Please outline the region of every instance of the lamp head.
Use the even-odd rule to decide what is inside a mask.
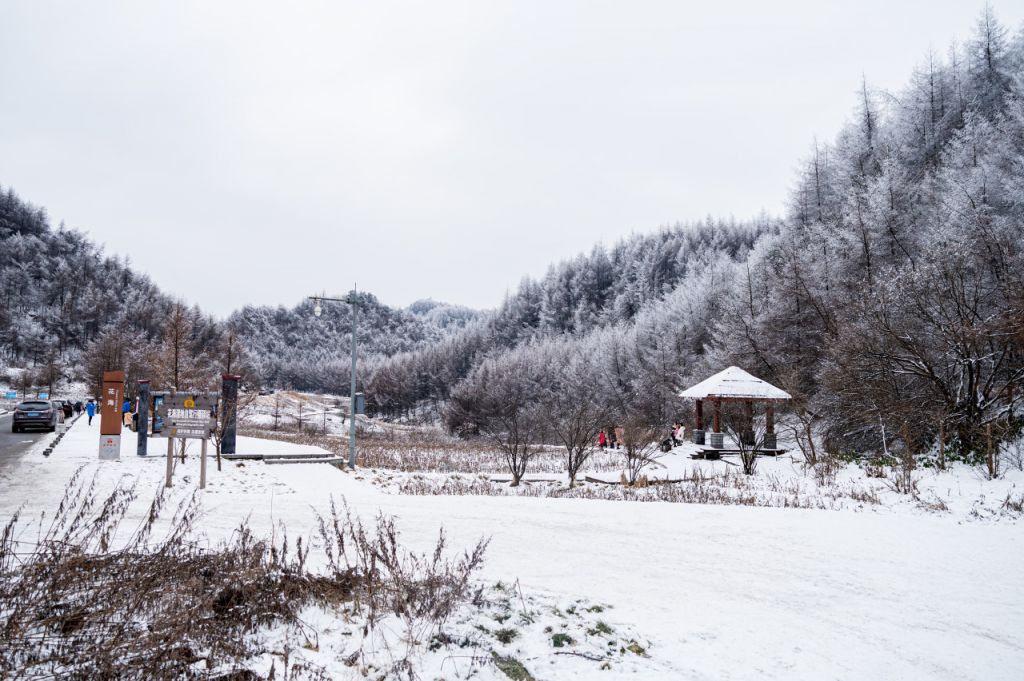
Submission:
[[[323,309],[319,301],[314,306],[313,311],[314,317],[321,317]]]

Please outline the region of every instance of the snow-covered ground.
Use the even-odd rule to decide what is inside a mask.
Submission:
[[[1024,535],[1013,515],[991,515],[986,522],[972,522],[958,505],[972,506],[980,494],[1000,498],[1012,484],[1021,487],[1020,475],[990,484],[968,468],[932,475],[959,511],[863,512],[677,503],[643,503],[521,496],[442,496],[393,494],[370,481],[383,473],[347,473],[326,465],[266,465],[256,462],[228,462],[220,473],[211,465],[201,528],[212,541],[227,535],[247,517],[254,530],[269,533],[284,523],[290,534],[315,535],[316,517],[343,496],[352,510],[369,520],[380,511],[395,516],[405,542],[418,550],[432,549],[439,527],[446,527],[452,547],[470,547],[482,536],[492,537],[482,578],[490,585],[520,583],[526,606],[539,619],[503,647],[537,678],[744,679],[1020,679],[1024,673],[1024,594],[1018,574],[1024,557]],[[101,489],[131,482],[155,490],[162,486],[165,467],[161,440],[154,442],[149,458],[135,457],[134,436],[125,437],[120,462],[97,461],[98,428],[77,422],[50,458],[32,454],[0,481],[0,509],[5,517],[20,507],[25,518],[53,508],[75,470],[84,465],[87,478],[95,473]],[[612,631],[638,642],[644,654],[618,654],[605,671],[598,663],[553,647],[547,627],[595,628],[598,618]],[[175,471],[175,493],[192,493],[198,482],[198,461],[193,456]],[[577,600],[603,608],[580,625],[558,617]],[[242,440],[238,449],[288,454],[300,445]],[[422,662],[437,678],[451,678],[455,659],[434,656]],[[484,665],[477,678],[507,678],[494,666]],[[341,646],[322,645],[317,655],[339,655]],[[664,464],[696,465],[682,454]],[[774,471],[767,465],[757,472],[767,481]],[[338,664],[338,675],[358,672]],[[142,516],[144,492],[135,515]],[[682,474],[666,465],[665,474]]]
[[[805,466],[798,454],[759,458],[755,476],[745,476],[735,455],[716,460],[693,459],[691,455],[701,449],[687,442],[661,456],[642,472],[651,485],[645,489],[633,489],[602,483],[617,483],[621,477],[622,456],[613,452],[598,452],[582,474],[577,489],[568,490],[561,450],[554,448],[544,451],[542,467],[560,472],[531,472],[524,477],[525,483],[517,488],[508,487],[509,473],[500,471],[500,460],[454,472],[411,472],[407,470],[381,470],[370,473],[373,483],[391,494],[470,494],[494,496],[517,496],[693,502],[719,504],[837,510],[861,512],[944,515],[958,521],[999,521],[1022,516],[1016,508],[1024,499],[1024,473],[1018,467],[1005,465],[1003,477],[989,481],[982,469],[952,462],[945,472],[933,467],[918,467],[912,472],[916,493],[907,494],[896,491],[897,472],[888,467],[857,463],[812,467]],[[423,459],[424,452],[415,452],[415,459]]]
[[[242,395],[242,407],[240,411],[239,420],[242,427],[295,429],[301,423],[304,429],[311,432],[341,433],[344,427],[341,411],[348,412],[348,398],[284,390],[280,390],[267,394]]]

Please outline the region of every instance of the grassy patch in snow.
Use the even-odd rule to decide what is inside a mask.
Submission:
[[[521,662],[510,656],[501,656],[496,653],[492,653],[495,666],[506,676],[513,681],[535,681],[535,679]]]
[[[553,647],[559,648],[575,644],[575,639],[565,633],[560,632],[552,635],[551,639]]]

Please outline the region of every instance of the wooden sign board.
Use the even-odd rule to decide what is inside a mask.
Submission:
[[[103,435],[121,435],[123,421],[122,412],[124,377],[124,371],[110,371],[104,372],[102,394],[99,402],[101,420],[99,432]]]
[[[183,393],[166,396],[158,408],[158,416],[163,419],[160,436],[172,438],[208,439],[216,426],[218,400],[216,395]]]
[[[119,460],[120,444],[120,437],[122,429],[122,408],[125,373],[121,371],[108,371],[103,373],[103,390],[99,401],[100,415],[100,443],[99,458],[103,460]]]
[[[173,447],[175,439],[197,439],[201,440],[200,465],[200,489],[206,489],[206,479],[207,442],[217,425],[218,397],[215,393],[172,393],[165,396],[158,408],[157,414],[162,423],[160,436],[166,437],[168,442],[165,486],[171,488],[174,464]],[[182,457],[184,457],[184,443],[182,443]]]

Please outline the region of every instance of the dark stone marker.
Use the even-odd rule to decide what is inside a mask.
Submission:
[[[137,425],[137,456],[146,456],[148,440],[149,420],[150,384],[148,380],[139,380],[137,415],[136,423]]]
[[[222,375],[223,429],[223,436],[221,442],[221,454],[236,454],[237,406],[239,376]]]

